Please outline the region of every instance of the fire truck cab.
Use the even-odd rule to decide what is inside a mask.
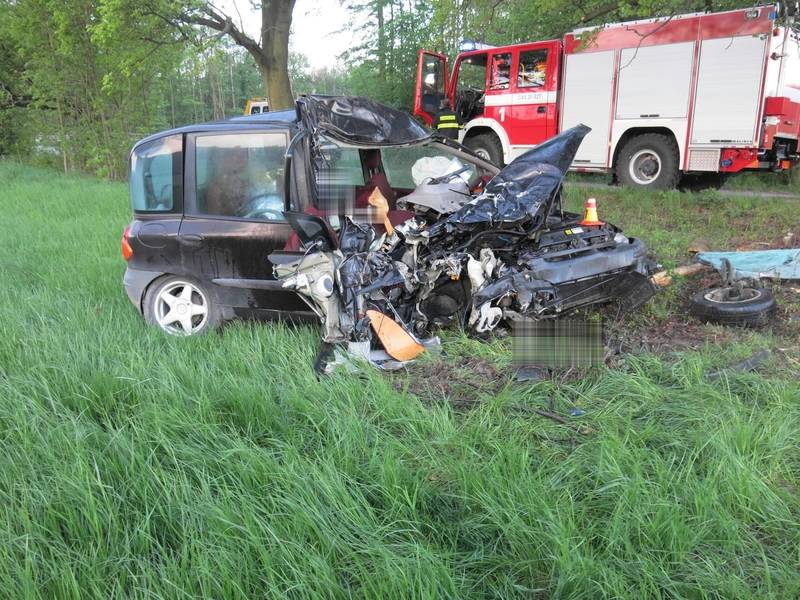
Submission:
[[[798,139],[800,135],[800,33],[788,22],[778,25],[778,5],[714,13],[697,13],[578,29],[559,39],[497,47],[481,46],[459,53],[449,76],[446,56],[427,50],[419,51],[414,112],[429,124],[444,102],[449,102],[462,124],[461,142],[497,164],[504,164],[562,130],[582,122],[592,128],[574,160],[574,171],[611,171],[621,183],[655,189],[674,188],[683,172],[735,172],[745,169],[783,170],[798,162]]]

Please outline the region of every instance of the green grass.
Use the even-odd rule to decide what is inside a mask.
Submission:
[[[775,242],[791,231],[800,237],[800,203],[792,200],[767,200],[753,197],[735,198],[723,197],[713,190],[694,193],[674,191],[648,192],[602,185],[595,187],[578,187],[568,185],[566,208],[580,213],[587,197],[596,197],[601,218],[622,226],[627,234],[643,238],[661,263],[671,267],[688,261],[690,257],[686,250],[692,242],[701,240],[712,250],[731,250],[738,245],[750,242]]]
[[[721,189],[731,194],[741,190],[800,195],[800,168],[796,167],[790,170],[778,172],[743,171],[739,173],[727,175],[721,182]],[[590,184],[607,185],[611,175],[605,174],[569,173],[568,180]],[[708,174],[707,176],[694,179],[689,185],[694,190],[701,190],[705,188],[713,188],[715,184],[719,185],[720,181],[715,174]]]
[[[243,324],[197,339],[174,339],[144,326],[122,291],[118,239],[129,216],[125,186],[0,162],[0,598],[238,598],[261,597],[332,598],[791,598],[800,596],[800,387],[791,363],[774,358],[763,375],[748,372],[710,381],[704,373],[747,356],[756,346],[797,344],[766,332],[738,334],[732,343],[671,355],[627,354],[614,368],[601,368],[573,381],[518,386],[500,381],[470,411],[456,411],[444,399],[411,395],[408,379],[395,380],[377,373],[316,381],[310,366],[318,341],[315,329]],[[666,264],[681,263],[687,240],[701,234],[721,246],[740,236],[759,236],[796,222],[796,208],[756,202],[665,194],[649,197],[625,190],[598,192],[601,215],[644,237]],[[502,342],[485,344],[449,333],[444,348],[452,365],[475,355],[501,365],[508,358]],[[588,436],[512,407],[541,405],[565,414],[568,406],[578,405],[588,413],[575,421],[592,429]],[[570,205],[579,206],[584,190],[570,191]],[[732,218],[749,223],[744,229],[730,227]]]

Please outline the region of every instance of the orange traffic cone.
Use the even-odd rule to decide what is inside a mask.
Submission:
[[[596,198],[588,198],[585,205],[584,219],[578,224],[585,226],[593,226],[602,225],[605,223],[599,220],[597,210]]]

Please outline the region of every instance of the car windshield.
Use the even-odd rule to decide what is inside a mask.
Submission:
[[[392,187],[403,189],[412,189],[421,183],[425,178],[441,177],[451,173],[459,173],[466,181],[478,174],[482,175],[489,172],[472,162],[468,156],[455,152],[443,144],[429,143],[400,146],[387,146],[370,148],[343,145],[329,140],[319,143],[320,159],[317,163],[317,174],[325,173],[327,178],[343,183],[354,185],[363,185],[377,172],[383,173]]]
[[[390,183],[394,188],[411,189],[430,179],[440,178],[450,174],[454,176],[460,176],[466,181],[473,179],[478,172],[476,166],[463,158],[455,155],[444,146],[427,145],[385,148],[381,150],[383,168]]]
[[[317,154],[314,161],[314,169],[316,185],[317,208],[329,214],[350,215],[357,214],[367,208],[369,196],[377,187],[393,209],[397,200],[408,194],[421,184],[435,179],[459,177],[466,183],[475,181],[479,175],[492,174],[489,170],[471,161],[468,155],[453,150],[443,144],[435,142],[397,146],[366,147],[349,145],[320,136],[317,140]]]

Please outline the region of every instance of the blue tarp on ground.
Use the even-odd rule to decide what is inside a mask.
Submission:
[[[722,261],[727,258],[730,262],[736,278],[770,278],[786,280],[800,279],[800,248],[788,249],[734,252],[704,252],[697,255],[698,260],[719,270],[722,268]]]

